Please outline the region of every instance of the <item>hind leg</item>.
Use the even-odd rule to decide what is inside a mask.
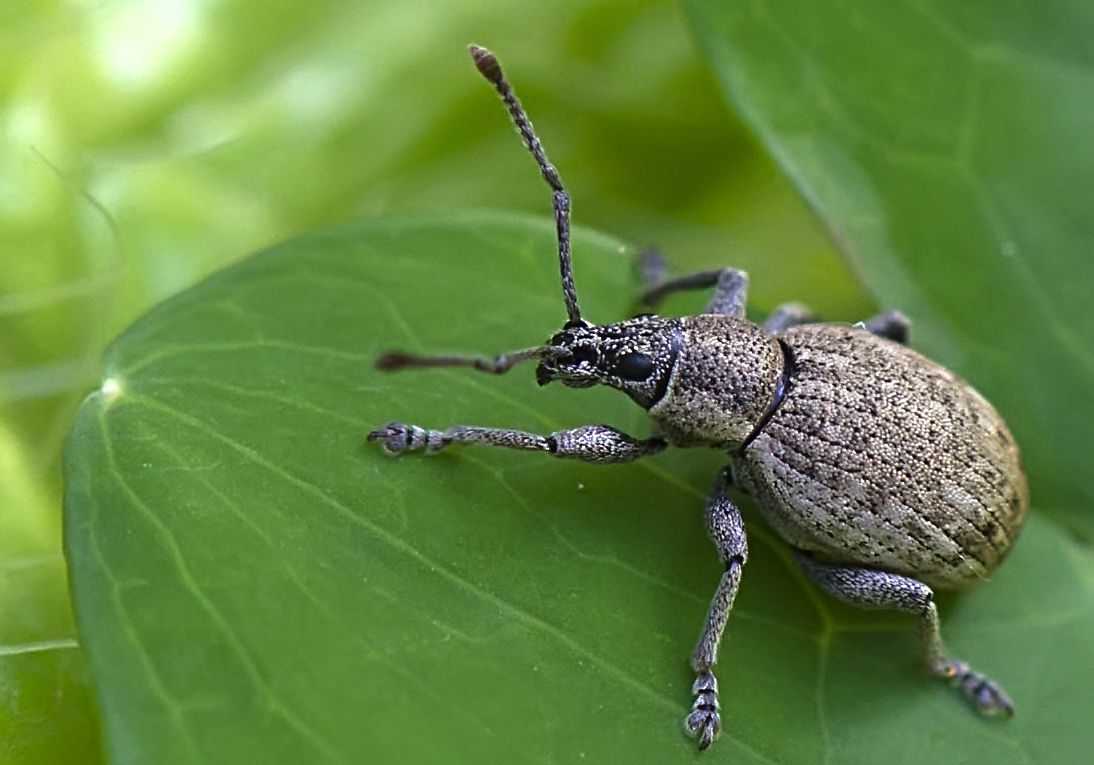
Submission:
[[[820,563],[806,552],[794,551],[796,561],[806,575],[828,593],[850,604],[866,608],[889,608],[916,614],[919,618],[919,633],[922,658],[932,674],[949,681],[973,701],[980,712],[987,714],[1001,713],[1010,716],[1014,710],[1013,703],[998,684],[972,669],[964,662],[948,654],[941,637],[939,618],[932,591],[927,585],[910,578],[869,569]]]
[[[907,344],[910,332],[910,321],[904,314],[894,309],[875,316],[863,323],[865,327],[871,333],[894,341],[903,345]]]

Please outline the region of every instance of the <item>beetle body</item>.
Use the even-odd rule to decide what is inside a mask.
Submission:
[[[673,320],[649,315],[610,325],[564,330],[550,340],[562,355],[539,366],[540,384],[556,379],[573,388],[601,382],[621,390],[645,407],[667,443],[679,447],[706,446],[726,450],[730,456],[733,481],[752,496],[765,519],[795,549],[822,554],[834,562],[870,567],[915,578],[935,588],[960,589],[986,579],[1002,561],[1018,533],[1028,504],[1028,491],[1016,444],[1001,417],[975,389],[949,370],[901,344],[863,329],[839,324],[804,324],[773,333],[736,315],[705,314]],[[641,380],[620,370],[620,360],[639,356],[652,359]]]
[[[1001,417],[979,393],[951,371],[898,343],[846,325],[812,324],[790,328],[771,339],[785,343],[793,367],[783,399],[765,426],[742,451],[730,446],[734,480],[752,496],[766,521],[794,548],[821,553],[838,562],[867,566],[909,576],[941,589],[963,588],[986,579],[1004,559],[1020,528],[1028,502],[1028,489],[1015,442]],[[755,359],[773,396],[776,385],[767,369],[776,347]],[[735,424],[741,415],[731,407],[724,419]],[[762,386],[747,383],[745,399]],[[651,409],[651,414],[670,408],[667,401]]]
[[[686,728],[706,749],[721,730],[717,681],[712,670],[748,555],[745,527],[728,489],[735,484],[751,495],[765,521],[787,542],[800,569],[827,593],[861,607],[898,609],[918,616],[922,656],[930,672],[957,685],[982,712],[1011,714],[1014,706],[1000,686],[945,651],[932,588],[961,589],[991,576],[1018,536],[1029,496],[1017,448],[1001,417],[979,393],[955,374],[907,347],[908,321],[895,310],[855,326],[815,323],[810,312],[795,303],[780,307],[760,326],[744,318],[748,275],[729,267],[669,280],[660,255],[647,252],[641,263],[645,289],[639,302],[651,306],[667,294],[684,289],[713,288],[713,295],[701,315],[673,319],[647,314],[599,327],[580,318],[570,263],[569,198],[492,54],[471,46],[478,69],[494,85],[553,192],[562,285],[569,321],[543,346],[487,358],[456,356],[422,357],[391,351],[376,361],[386,372],[409,367],[464,366],[499,374],[524,361],[537,359],[536,380],[541,386],[556,381],[574,389],[603,384],[624,392],[649,413],[656,427],[652,436],[640,440],[603,424],[588,425],[544,435],[499,428],[458,425],[441,431],[393,422],[368,434],[391,455],[420,449],[432,454],[455,444],[479,444],[544,453],[594,463],[622,463],[655,454],[669,446],[713,448],[727,452],[729,465],[717,478],[706,503],[706,528],[725,567],[690,664],[696,677]]]

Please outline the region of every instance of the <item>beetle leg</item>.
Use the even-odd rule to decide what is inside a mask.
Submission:
[[[909,338],[911,322],[906,316],[899,311],[894,309],[875,316],[863,323],[865,327],[871,333],[894,341],[903,345],[907,344]]]
[[[863,568],[841,566],[818,562],[809,553],[794,550],[796,561],[809,578],[828,593],[850,604],[866,608],[891,608],[916,614],[919,618],[919,634],[922,657],[932,674],[948,680],[973,700],[980,712],[987,714],[1002,713],[1010,717],[1014,710],[1013,703],[998,684],[970,668],[966,663],[949,655],[941,639],[939,618],[931,587],[911,578]]]
[[[698,738],[700,749],[706,749],[721,730],[719,710],[717,681],[711,669],[717,660],[719,646],[739,585],[743,566],[747,558],[747,544],[744,526],[739,511],[727,493],[731,482],[728,469],[724,469],[719,475],[709,496],[706,507],[706,521],[708,533],[718,551],[719,557],[726,567],[708,611],[702,635],[691,659],[691,665],[697,676],[692,689],[695,697],[691,712],[685,720],[687,731]]]
[[[637,264],[643,287],[647,289],[667,280],[669,271],[667,262],[662,252],[655,248],[649,248],[640,253],[637,260]]]
[[[787,303],[779,306],[771,313],[762,325],[763,329],[771,334],[776,334],[794,326],[817,321],[818,317],[807,307],[798,303]]]
[[[668,445],[663,437],[656,436],[643,440],[639,440],[606,425],[588,425],[569,430],[559,431],[546,436],[515,430],[458,425],[443,431],[428,429],[396,422],[370,432],[367,437],[369,441],[380,441],[384,451],[393,455],[408,451],[424,450],[429,454],[434,454],[454,444],[481,444],[519,450],[547,452],[558,458],[568,458],[597,463],[619,463],[632,461],[662,451]]]
[[[647,286],[639,299],[639,305],[653,307],[669,294],[680,291],[715,287],[715,291],[704,310],[703,314],[718,314],[744,317],[748,280],[747,274],[737,269],[725,268],[703,271],[673,279],[665,279],[664,261],[655,250],[643,254],[640,266]],[[657,278],[656,282],[650,283],[650,278]]]

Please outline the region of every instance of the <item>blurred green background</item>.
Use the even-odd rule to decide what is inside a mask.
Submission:
[[[469,41],[488,46],[499,56],[574,198],[574,222],[665,249],[680,271],[729,262],[752,273],[752,300],[762,311],[783,300],[807,298],[830,319],[858,319],[873,308],[838,260],[813,217],[732,116],[688,35],[681,10],[672,2],[409,2],[299,2],[243,0],[19,1],[0,6],[0,582],[0,753],[5,762],[88,762],[98,756],[98,724],[87,670],[75,639],[60,548],[60,447],[76,406],[97,381],[99,358],[107,342],[146,309],[224,265],[280,240],[329,223],[397,213],[484,207],[549,214],[549,196],[488,86],[475,73],[465,50]],[[593,321],[612,319],[587,306]]]

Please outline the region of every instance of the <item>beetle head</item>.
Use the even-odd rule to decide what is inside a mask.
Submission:
[[[658,401],[666,391],[679,348],[681,329],[680,320],[663,318],[648,314],[625,321],[601,326],[591,325],[582,320],[569,322],[548,341],[547,350],[536,370],[537,380],[541,386],[558,379],[567,387],[580,388],[603,384],[627,393],[638,405],[648,408]]]

